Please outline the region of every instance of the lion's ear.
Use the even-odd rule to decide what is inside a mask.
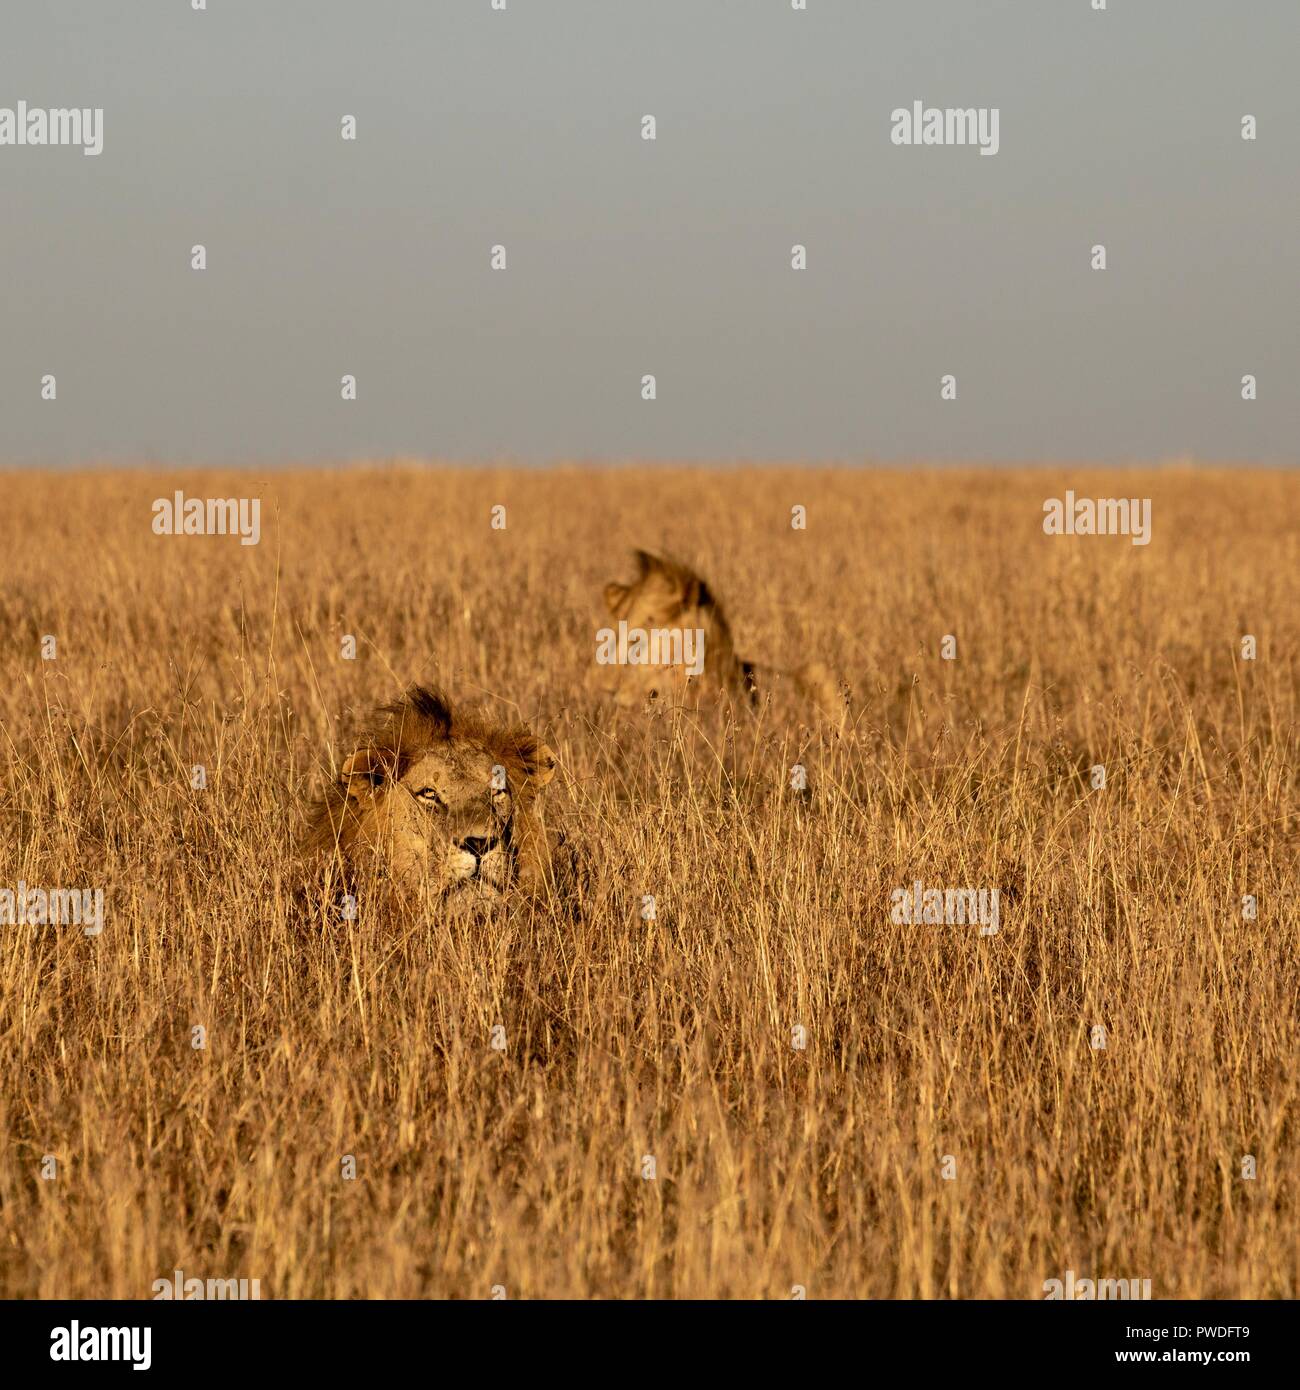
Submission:
[[[668,567],[664,557],[656,552],[637,547],[633,553],[638,569],[638,579],[643,579],[651,574],[668,572]]]
[[[713,597],[705,580],[696,576],[692,576],[684,588],[683,601],[685,607],[692,609],[702,609],[713,606]]]
[[[627,596],[629,592],[629,586],[615,582],[609,582],[604,589],[604,597],[606,605],[611,615],[617,616],[619,606]]]
[[[393,773],[393,756],[371,746],[356,751],[344,761],[340,774],[340,782],[349,799],[355,800],[374,794]]]

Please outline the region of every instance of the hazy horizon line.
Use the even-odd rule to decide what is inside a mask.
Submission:
[[[713,472],[791,468],[832,471],[922,472],[969,471],[1009,472],[1074,468],[1107,471],[1174,470],[1200,471],[1251,470],[1278,472],[1300,469],[1300,461],[1289,459],[1220,459],[1187,455],[1170,455],[1122,460],[1075,457],[994,460],[981,457],[934,457],[910,459],[778,458],[636,458],[575,457],[528,461],[512,458],[469,458],[398,454],[344,459],[181,462],[95,460],[66,464],[0,462],[0,475],[39,474],[71,476],[81,473],[192,474],[216,472],[247,473],[270,471],[281,473],[355,472],[385,470],[426,470],[556,472],[564,470],[602,472],[655,468]]]

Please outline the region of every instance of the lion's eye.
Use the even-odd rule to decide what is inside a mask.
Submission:
[[[494,799],[497,798],[507,797],[509,795],[508,788],[503,787],[499,787],[493,789],[493,795]]]
[[[431,787],[423,787],[416,794],[417,798],[438,806],[442,804],[442,799],[435,789]]]

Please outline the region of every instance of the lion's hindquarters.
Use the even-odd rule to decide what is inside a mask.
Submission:
[[[814,661],[793,669],[789,675],[799,693],[815,706],[831,724],[841,729],[849,718],[849,694],[845,684],[825,663]]]

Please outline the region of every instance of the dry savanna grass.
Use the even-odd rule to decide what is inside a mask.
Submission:
[[[264,1297],[657,1297],[1039,1297],[1051,1277],[1150,1278],[1154,1297],[1295,1297],[1297,1291],[1297,676],[1300,497],[1293,474],[1237,471],[464,470],[397,466],[325,473],[12,475],[5,479],[7,548],[0,608],[0,884],[104,887],[103,934],[29,924],[0,926],[0,1292],[13,1296],[148,1298],[160,1277],[257,1278]],[[580,911],[546,900],[442,927],[365,911],[353,923],[305,910],[296,847],[308,798],[335,774],[366,711],[418,679],[533,724],[560,757],[546,814],[586,847],[590,884]],[[747,713],[618,710],[589,689],[602,584],[629,575],[631,545],[663,546],[696,563],[726,607],[741,655],[781,665],[821,657],[853,685],[853,736],[835,740],[786,708]],[[174,491],[262,498],[261,544],[151,533],[151,501]],[[1152,498],[1153,542],[1043,535],[1042,503],[1065,491]],[[915,883],[1000,889],[1001,930],[892,921],[891,891]]]

